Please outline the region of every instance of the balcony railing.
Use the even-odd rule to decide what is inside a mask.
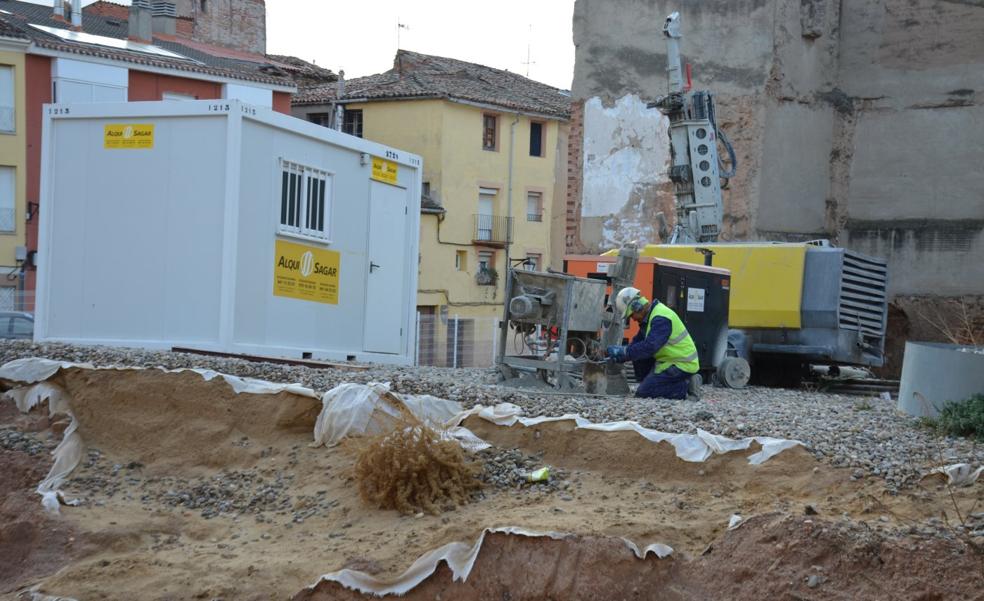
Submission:
[[[511,242],[512,236],[512,217],[483,214],[476,214],[474,217],[474,223],[473,242],[477,244],[482,244],[488,246],[503,246]]]
[[[542,222],[544,216],[540,213],[527,213],[527,222]]]

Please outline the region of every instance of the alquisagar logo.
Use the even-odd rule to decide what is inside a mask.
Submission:
[[[123,131],[123,138],[125,139],[129,139],[133,137],[133,135],[134,131],[132,126],[126,126]]]
[[[312,251],[307,251],[302,255],[301,259],[300,272],[303,277],[307,277],[310,276],[313,270],[314,260]]]

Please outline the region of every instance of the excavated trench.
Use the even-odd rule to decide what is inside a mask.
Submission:
[[[849,473],[819,463],[801,446],[786,450],[757,466],[746,458],[758,448],[715,455],[701,464],[682,461],[668,442],[652,443],[631,431],[611,432],[576,429],[571,420],[505,428],[472,416],[463,425],[498,448],[515,448],[561,470],[564,485],[551,487],[490,488],[476,501],[438,515],[403,516],[366,507],[357,496],[352,476],[353,455],[344,446],[328,448],[309,445],[321,400],[289,390],[255,392],[190,371],[66,369],[48,379],[67,394],[85,448],[81,461],[62,486],[65,498],[82,500],[79,506],[62,506],[58,516],[42,513],[39,497],[28,492],[47,460],[12,449],[0,449],[5,466],[16,460],[22,476],[4,478],[4,527],[0,555],[34,558],[0,580],[0,595],[29,589],[76,599],[113,598],[355,599],[368,597],[320,576],[345,569],[377,581],[396,581],[420,556],[453,542],[472,547],[485,528],[511,527],[553,535],[537,537],[500,533],[487,533],[466,579],[455,581],[449,565],[441,563],[406,593],[409,599],[544,599],[843,598],[980,599],[983,556],[958,538],[922,535],[917,525],[958,503],[965,508],[982,499],[981,485],[953,491],[934,483],[891,496],[879,480],[851,481]],[[65,420],[38,417],[43,405],[27,416],[14,416],[5,402],[0,421],[16,430],[32,419],[39,438]],[[628,542],[640,549],[656,542],[673,548],[669,557],[639,559]],[[737,528],[727,530],[735,513],[745,519]],[[17,538],[16,527],[30,529],[31,539]]]

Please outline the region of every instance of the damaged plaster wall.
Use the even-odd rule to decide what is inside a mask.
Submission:
[[[664,17],[675,9],[684,13],[683,61],[692,63],[696,89],[711,89],[718,97],[718,122],[733,141],[742,169],[723,196],[725,207],[724,238],[740,239],[749,235],[753,210],[747,199],[756,197],[758,180],[749,175],[758,169],[764,112],[756,97],[768,82],[773,46],[771,35],[773,8],[771,0],[576,0],[573,23],[576,58],[572,96],[585,104],[583,172],[580,224],[583,250],[596,252],[628,240],[644,243],[659,242],[655,214],[663,210],[669,224],[673,224],[672,186],[668,183],[669,145],[665,119],[657,119],[658,111],[644,106],[667,92],[665,44],[662,31]],[[629,151],[642,167],[657,170],[650,173],[611,171],[606,157],[621,154],[620,137],[612,134],[614,121],[633,134],[636,148]],[[593,123],[589,118],[588,106],[595,107]],[[699,61],[691,49],[702,48]],[[595,148],[593,159],[587,147]]]
[[[667,221],[673,218],[672,187],[668,180],[669,148],[665,143],[668,121],[659,111],[646,108],[646,102],[635,95],[626,95],[607,108],[597,96],[584,103],[583,196],[581,208],[581,242],[593,252],[615,247],[628,240],[657,241],[657,213],[664,210]]]
[[[638,209],[657,206],[665,171],[641,181],[656,186],[636,189],[633,182],[605,183],[605,178],[637,177],[621,163],[598,159],[621,152],[602,111],[625,111],[624,119],[634,119],[635,106],[666,92],[665,45],[661,31],[665,16],[676,9],[682,13],[682,58],[693,65],[695,88],[715,92],[719,124],[734,142],[740,170],[725,193],[724,239],[802,240],[826,236],[841,245],[889,259],[892,295],[949,295],[984,294],[984,64],[984,3],[974,0],[576,0],[574,19],[576,58],[573,98],[585,104],[582,210],[580,223],[582,242],[653,241],[654,224]],[[645,148],[649,166],[668,144],[664,126],[648,133],[655,142],[633,138],[627,146],[642,162]],[[591,125],[588,107],[597,107],[595,124]]]

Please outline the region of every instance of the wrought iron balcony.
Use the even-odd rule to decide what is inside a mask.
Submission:
[[[511,242],[512,236],[512,223],[513,219],[509,217],[484,214],[474,214],[474,220],[473,243],[486,246],[491,246],[502,247]]]
[[[542,213],[527,213],[527,222],[542,222],[543,218]]]

